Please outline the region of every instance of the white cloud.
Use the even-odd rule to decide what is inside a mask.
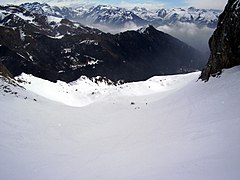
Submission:
[[[197,8],[205,8],[212,9],[210,8],[215,9],[224,9],[225,5],[227,4],[227,0],[211,0],[213,1],[207,0],[185,0],[185,1],[188,7],[189,6],[193,6]]]
[[[129,23],[125,23],[123,27],[119,28],[115,28],[102,25],[98,24],[88,24],[89,27],[96,28],[106,33],[116,34],[122,32],[134,30],[137,30],[142,27],[136,25],[136,24],[132,22],[127,22]]]
[[[197,27],[195,24],[189,23],[180,23],[180,22],[172,26],[164,25],[166,26],[159,26],[157,29],[173,36],[193,47],[204,53],[208,52],[209,50],[208,41],[210,37],[213,33],[214,29],[210,28],[206,26],[201,28]],[[100,25],[92,25],[92,27],[98,28],[104,32],[108,32],[114,34],[130,30],[136,30],[142,27],[137,26],[133,23],[126,23],[124,27],[122,28],[110,28],[106,26]]]
[[[185,23],[177,23],[176,25],[172,26],[166,26],[168,25],[158,27],[157,29],[169,34],[179,39],[197,49],[203,52],[205,52],[209,51],[208,42],[208,41],[214,30],[215,29],[207,28],[209,27],[198,28],[195,24]]]

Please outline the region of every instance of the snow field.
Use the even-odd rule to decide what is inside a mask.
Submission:
[[[129,83],[116,87],[103,84],[96,85],[87,79],[81,79],[68,85],[62,82],[52,83],[27,75],[22,75],[21,78],[31,83],[22,84],[27,90],[18,90],[21,96],[17,97],[7,94],[0,94],[0,179],[42,179],[131,179],[202,180],[210,180],[214,179],[223,180],[234,180],[239,179],[240,155],[240,146],[238,142],[240,137],[240,114],[239,110],[240,66],[229,70],[225,70],[221,78],[211,78],[209,82],[205,83],[197,80],[199,73],[195,73],[184,75],[157,77],[152,78],[144,82]],[[26,96],[30,97],[28,99],[20,98]],[[31,99],[37,97],[37,102]]]

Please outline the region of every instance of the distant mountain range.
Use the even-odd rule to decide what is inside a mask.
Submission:
[[[56,17],[65,18],[82,23],[86,25],[101,25],[113,28],[123,27],[134,24],[134,25],[139,26],[150,24],[156,27],[166,25],[173,25],[180,22],[185,23],[193,23],[200,27],[207,26],[211,28],[216,28],[216,27],[221,10],[205,9],[199,9],[192,7],[187,9],[179,8],[167,9],[149,10],[145,8],[141,8],[137,7],[129,10],[124,8],[116,7],[108,5],[100,5],[89,8],[82,7],[72,8],[52,6],[44,3],[43,4],[35,2],[36,3],[26,3],[19,5],[22,7],[32,12],[45,15],[50,15]]]
[[[73,81],[84,75],[90,77],[94,77],[99,76],[108,78],[116,82],[120,80],[127,81],[133,81],[144,80],[156,75],[183,73],[194,71],[203,67],[205,63],[201,53],[186,44],[171,36],[157,30],[152,26],[147,26],[136,31],[129,31],[113,35],[109,33],[105,33],[97,29],[86,27],[77,22],[72,21],[61,17],[56,11],[44,10],[50,14],[46,15],[41,12],[40,14],[27,10],[22,6],[0,6],[0,61],[2,65],[6,67],[13,76],[17,76],[23,72],[34,75],[41,78],[53,81],[60,80],[68,82]]]

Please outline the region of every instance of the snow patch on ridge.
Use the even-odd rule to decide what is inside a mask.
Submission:
[[[77,80],[69,84],[61,81],[57,81],[57,83],[55,83],[35,77],[31,75],[23,74],[16,78],[22,81],[21,85],[27,89],[35,93],[48,99],[56,101],[71,106],[82,107],[101,100],[118,95],[123,96],[143,96],[160,92],[170,92],[179,88],[192,81],[196,80],[199,75],[199,72],[184,75],[166,76],[153,77],[146,81],[136,82],[123,84],[118,86],[110,85],[104,82],[99,83],[95,83],[88,78],[84,76]],[[93,62],[91,63],[95,64],[98,62]]]

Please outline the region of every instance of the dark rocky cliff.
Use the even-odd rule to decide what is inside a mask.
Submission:
[[[240,0],[229,0],[225,8],[224,12],[220,15],[218,24],[217,28],[213,34],[209,41],[210,50],[211,52],[208,63],[201,73],[200,79],[206,81],[211,77],[209,76],[214,76],[221,73],[223,68],[230,68],[237,65],[240,65]]]

